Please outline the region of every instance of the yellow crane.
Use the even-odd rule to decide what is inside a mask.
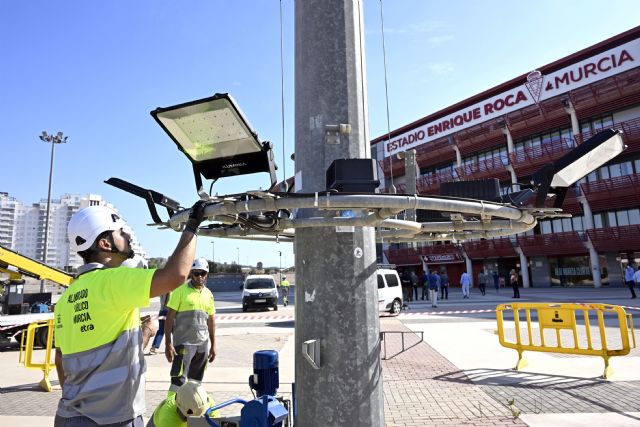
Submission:
[[[0,270],[9,274],[11,280],[18,280],[24,275],[42,280],[50,280],[66,287],[74,280],[73,276],[63,271],[27,257],[4,247],[0,246]]]
[[[17,339],[30,323],[43,320],[47,320],[53,317],[52,312],[22,314],[8,314],[9,307],[16,308],[16,304],[21,306],[24,288],[23,276],[30,277],[41,280],[49,280],[66,287],[74,280],[73,276],[63,271],[27,257],[0,245],[0,272],[8,274],[8,279],[5,283],[5,291],[3,296],[5,309],[0,317],[0,341],[9,340],[13,337]],[[46,333],[36,338],[39,345],[46,344]],[[17,307],[19,313],[21,307]]]

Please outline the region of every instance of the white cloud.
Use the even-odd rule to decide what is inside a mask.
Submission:
[[[453,72],[454,70],[453,64],[449,62],[440,62],[438,63],[431,63],[427,65],[427,69],[433,73],[439,75],[444,75]]]
[[[454,37],[451,35],[442,35],[440,36],[434,36],[427,38],[427,42],[434,45],[437,44],[441,44],[448,41],[453,39]]]

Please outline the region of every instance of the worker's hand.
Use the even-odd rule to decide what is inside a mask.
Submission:
[[[169,363],[173,362],[175,356],[177,356],[175,349],[172,344],[167,343],[165,346],[165,356]]]
[[[213,362],[216,356],[216,351],[214,346],[211,346],[211,348],[209,352],[209,356],[208,359],[209,363]]]
[[[198,200],[192,207],[190,211],[188,220],[184,229],[195,233],[200,225],[204,219],[204,211],[206,206],[206,202],[202,200]]]

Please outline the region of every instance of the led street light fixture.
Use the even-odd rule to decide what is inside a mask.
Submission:
[[[536,207],[543,207],[546,197],[549,192],[555,193],[557,197],[554,203],[554,207],[561,207],[568,187],[622,153],[626,147],[623,142],[621,132],[613,129],[607,129],[598,133],[559,159],[547,164],[533,175],[531,185],[538,190],[536,201]]]
[[[198,192],[202,192],[202,183],[201,176],[215,181],[219,178],[261,172],[270,172],[271,186],[276,183],[275,168],[271,143],[259,141],[258,136],[230,95],[223,93],[214,96],[169,107],[156,109],[150,113],[162,128],[192,163]]]

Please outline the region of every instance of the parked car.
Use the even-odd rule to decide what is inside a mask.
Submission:
[[[395,269],[385,268],[379,268],[377,271],[378,295],[379,312],[388,312],[393,315],[398,315],[403,307],[403,295],[399,277],[397,272]]]
[[[242,311],[245,312],[250,308],[266,308],[273,307],[275,312],[278,308],[278,292],[274,278],[269,275],[248,275],[244,282],[242,294]]]

